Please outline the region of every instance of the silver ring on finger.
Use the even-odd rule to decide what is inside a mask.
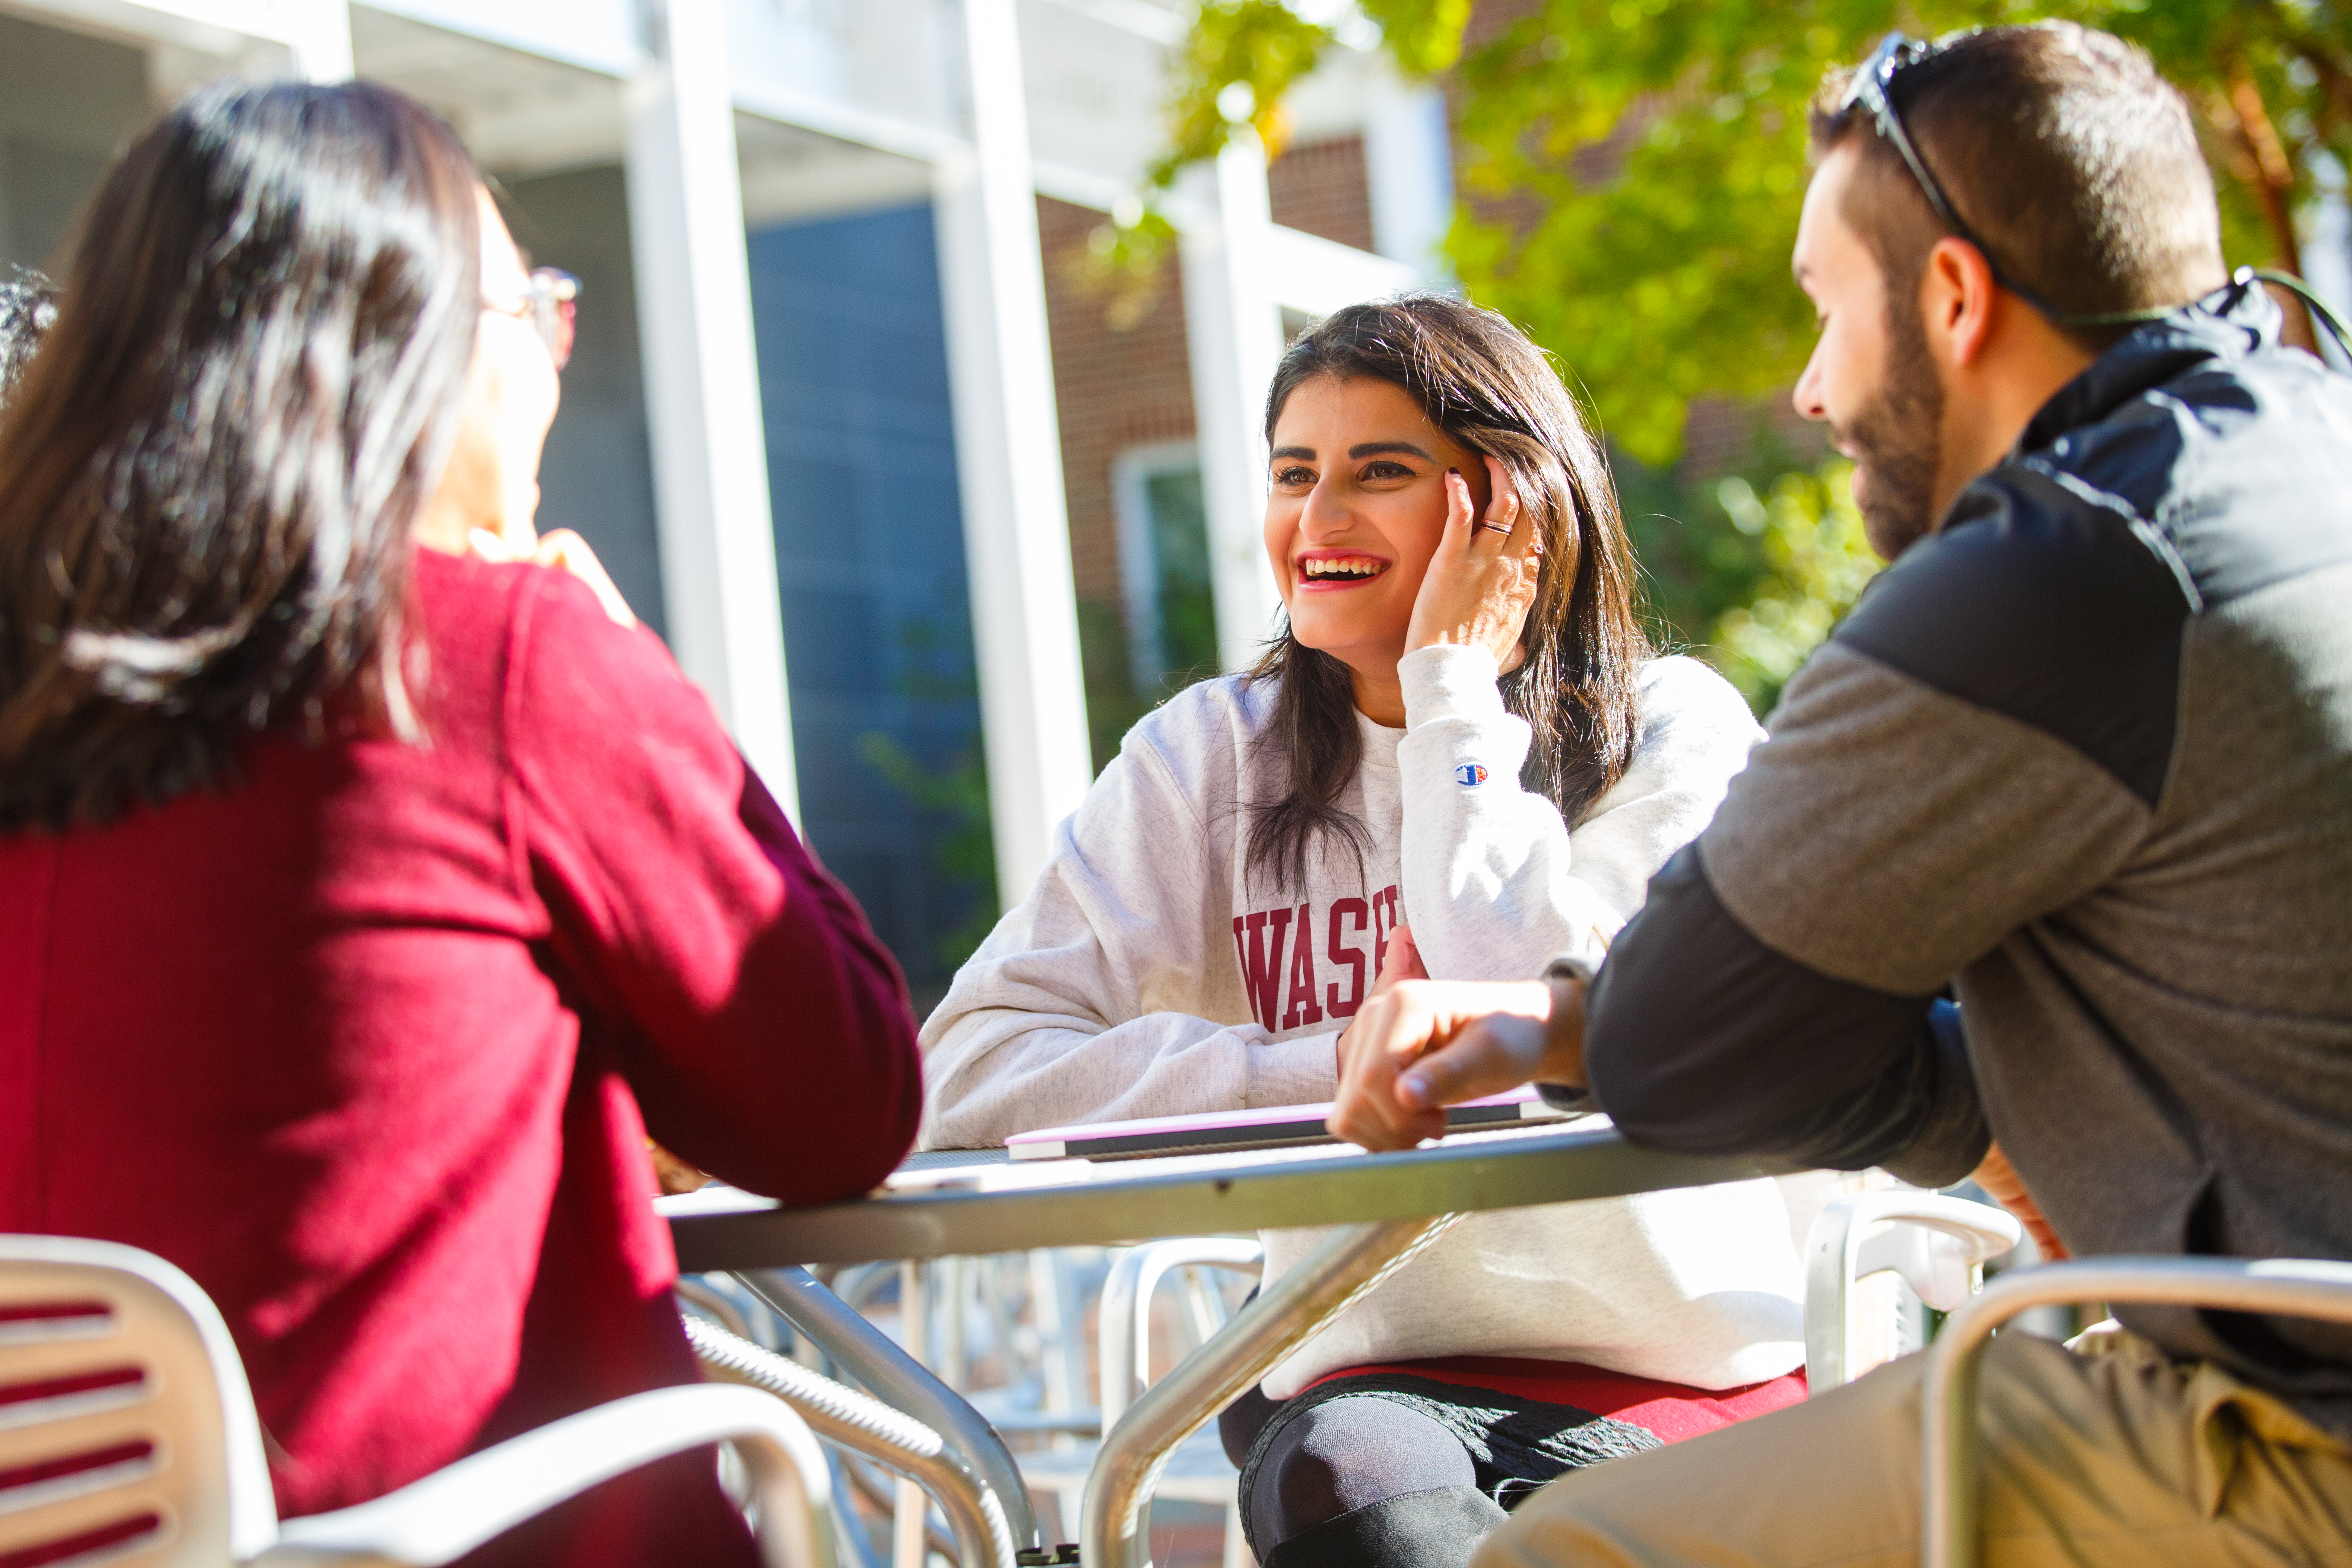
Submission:
[[[1510,525],[1482,521],[1475,525],[1476,529],[1495,531],[1507,536],[1514,531]]]

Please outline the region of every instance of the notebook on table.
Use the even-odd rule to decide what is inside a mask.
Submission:
[[[1321,1103],[1066,1126],[1017,1134],[1006,1140],[1009,1157],[1013,1162],[1076,1158],[1101,1161],[1180,1154],[1273,1149],[1335,1142],[1325,1124],[1335,1105]],[[1448,1132],[1562,1119],[1570,1114],[1547,1104],[1531,1085],[1510,1092],[1465,1102],[1447,1108]]]

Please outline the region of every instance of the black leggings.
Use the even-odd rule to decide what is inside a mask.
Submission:
[[[1317,1568],[1325,1563],[1458,1568],[1507,1515],[1479,1487],[1471,1455],[1454,1433],[1432,1416],[1387,1399],[1369,1395],[1332,1399],[1287,1419],[1260,1456],[1249,1494],[1243,1501],[1246,1534],[1264,1568]],[[1278,1406],[1255,1387],[1220,1417],[1220,1435],[1229,1457],[1240,1468]]]

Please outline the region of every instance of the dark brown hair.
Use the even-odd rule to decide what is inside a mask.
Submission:
[[[55,322],[0,428],[0,831],[109,822],[134,805],[228,782],[240,739],[296,721],[320,731],[331,699],[354,691],[367,721],[412,740],[417,731],[403,677],[403,616],[413,521],[436,481],[455,428],[479,314],[475,167],[449,128],[410,100],[379,86],[224,85],[201,91],[149,125],[112,167],[86,213]]]
[[[2214,187],[2186,103],[2141,50],[2110,35],[2064,21],[1951,34],[1895,76],[1888,96],[1920,155],[1961,219],[1981,237],[1995,270],[2058,311],[2088,315],[2134,311],[2185,303],[2226,282]],[[1867,109],[1840,110],[1851,72],[1832,72],[1812,107],[1810,130],[1817,155],[1861,134],[1861,163],[1843,198],[1843,214],[1874,253],[1893,298],[1916,282],[1944,229],[1894,145],[1877,132]],[[2090,348],[2101,348],[2132,330],[2126,324],[2065,329]]]
[[[1288,348],[1272,381],[1265,419],[1268,441],[1292,393],[1314,377],[1372,378],[1402,387],[1451,439],[1504,463],[1543,542],[1537,596],[1523,630],[1524,662],[1499,682],[1506,706],[1534,732],[1521,782],[1554,803],[1570,826],[1625,773],[1637,739],[1638,668],[1650,651],[1634,612],[1634,566],[1603,449],[1546,355],[1503,316],[1448,297],[1420,295],[1345,308],[1322,321]],[[1280,776],[1284,793],[1253,805],[1246,868],[1288,887],[1303,886],[1312,845],[1326,835],[1360,853],[1369,844],[1366,827],[1339,804],[1362,757],[1349,669],[1339,658],[1297,642],[1286,623],[1249,679],[1275,683],[1271,721],[1253,743],[1260,776]]]

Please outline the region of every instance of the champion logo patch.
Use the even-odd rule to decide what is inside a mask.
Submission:
[[[1460,785],[1465,788],[1476,787],[1487,782],[1489,775],[1488,771],[1484,765],[1474,763],[1465,763],[1454,769],[1454,775]]]

